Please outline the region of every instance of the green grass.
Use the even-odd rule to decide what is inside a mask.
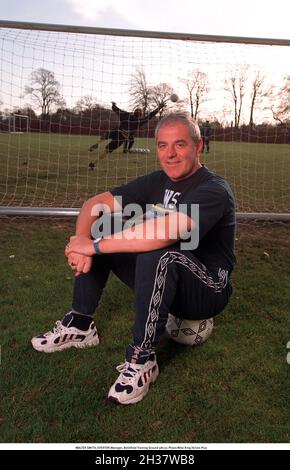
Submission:
[[[72,287],[72,275],[65,263],[63,251],[67,236],[73,231],[72,223],[58,221],[2,220],[0,230],[2,243],[0,284],[2,292],[0,299],[1,362],[0,371],[1,395],[0,442],[55,442],[130,443],[257,442],[289,442],[289,365],[286,360],[289,337],[289,230],[288,226],[274,227],[239,227],[237,238],[237,265],[234,275],[234,293],[229,306],[216,320],[214,332],[208,342],[197,348],[183,347],[166,339],[160,347],[158,357],[161,372],[157,382],[143,401],[134,406],[118,407],[107,403],[106,395],[117,374],[114,367],[123,360],[125,346],[130,339],[134,312],[132,293],[115,278],[111,278],[97,313],[97,322],[102,341],[97,348],[85,350],[68,350],[53,354],[37,353],[30,345],[31,336],[48,330],[70,306]]]
[[[55,206],[80,207],[83,201],[90,196],[113,187],[137,176],[158,169],[155,155],[154,140],[136,139],[135,146],[142,147],[149,147],[151,151],[150,155],[138,154],[122,154],[122,147],[100,162],[94,172],[88,171],[88,163],[98,155],[88,153],[88,147],[99,139],[93,136],[85,136],[30,133],[32,134],[0,134],[0,205]],[[225,142],[211,142],[211,153],[202,155],[202,161],[218,173],[225,176],[235,191],[238,211],[263,211],[288,212],[290,202],[289,188],[290,174],[290,158],[288,146],[280,144]]]

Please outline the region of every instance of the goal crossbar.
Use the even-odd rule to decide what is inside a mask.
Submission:
[[[0,27],[19,29],[37,29],[43,31],[65,32],[76,33],[100,35],[109,35],[116,36],[137,37],[163,39],[189,40],[207,42],[214,42],[231,43],[265,45],[290,46],[290,39],[268,38],[244,37],[221,35],[209,35],[185,33],[165,32],[138,30],[111,28],[89,27],[71,25],[53,24],[26,22],[21,22],[4,20],[0,20]]]

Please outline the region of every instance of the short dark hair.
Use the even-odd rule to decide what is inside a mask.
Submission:
[[[186,113],[170,113],[162,118],[157,125],[155,131],[155,139],[157,139],[158,133],[161,128],[167,125],[175,123],[179,123],[183,124],[188,127],[189,131],[194,143],[197,145],[201,138],[201,135],[199,127],[196,121],[191,116]]]

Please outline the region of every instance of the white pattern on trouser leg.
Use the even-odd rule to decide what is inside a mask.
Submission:
[[[156,332],[156,328],[159,317],[159,309],[163,298],[167,273],[168,271],[168,265],[174,262],[183,266],[191,271],[199,280],[216,293],[221,292],[227,284],[228,280],[228,271],[219,268],[218,275],[218,281],[215,281],[206,268],[202,263],[196,263],[186,256],[178,252],[172,251],[167,251],[160,259],[157,266],[156,271],[153,291],[151,296],[148,315],[145,327],[145,333],[141,348],[150,349],[154,340]]]

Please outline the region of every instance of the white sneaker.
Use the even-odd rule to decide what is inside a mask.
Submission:
[[[91,323],[87,331],[80,330],[74,327],[69,327],[62,325],[61,321],[57,321],[55,327],[50,331],[41,335],[31,338],[32,347],[38,351],[49,353],[63,350],[70,347],[83,348],[95,346],[99,344],[99,339],[96,327],[93,321]]]
[[[150,359],[144,364],[136,364],[128,362],[121,364],[116,368],[120,373],[118,378],[109,390],[108,396],[109,400],[122,405],[137,403],[143,399],[148,392],[150,385],[156,381],[159,374],[158,366],[155,354],[151,361]]]

